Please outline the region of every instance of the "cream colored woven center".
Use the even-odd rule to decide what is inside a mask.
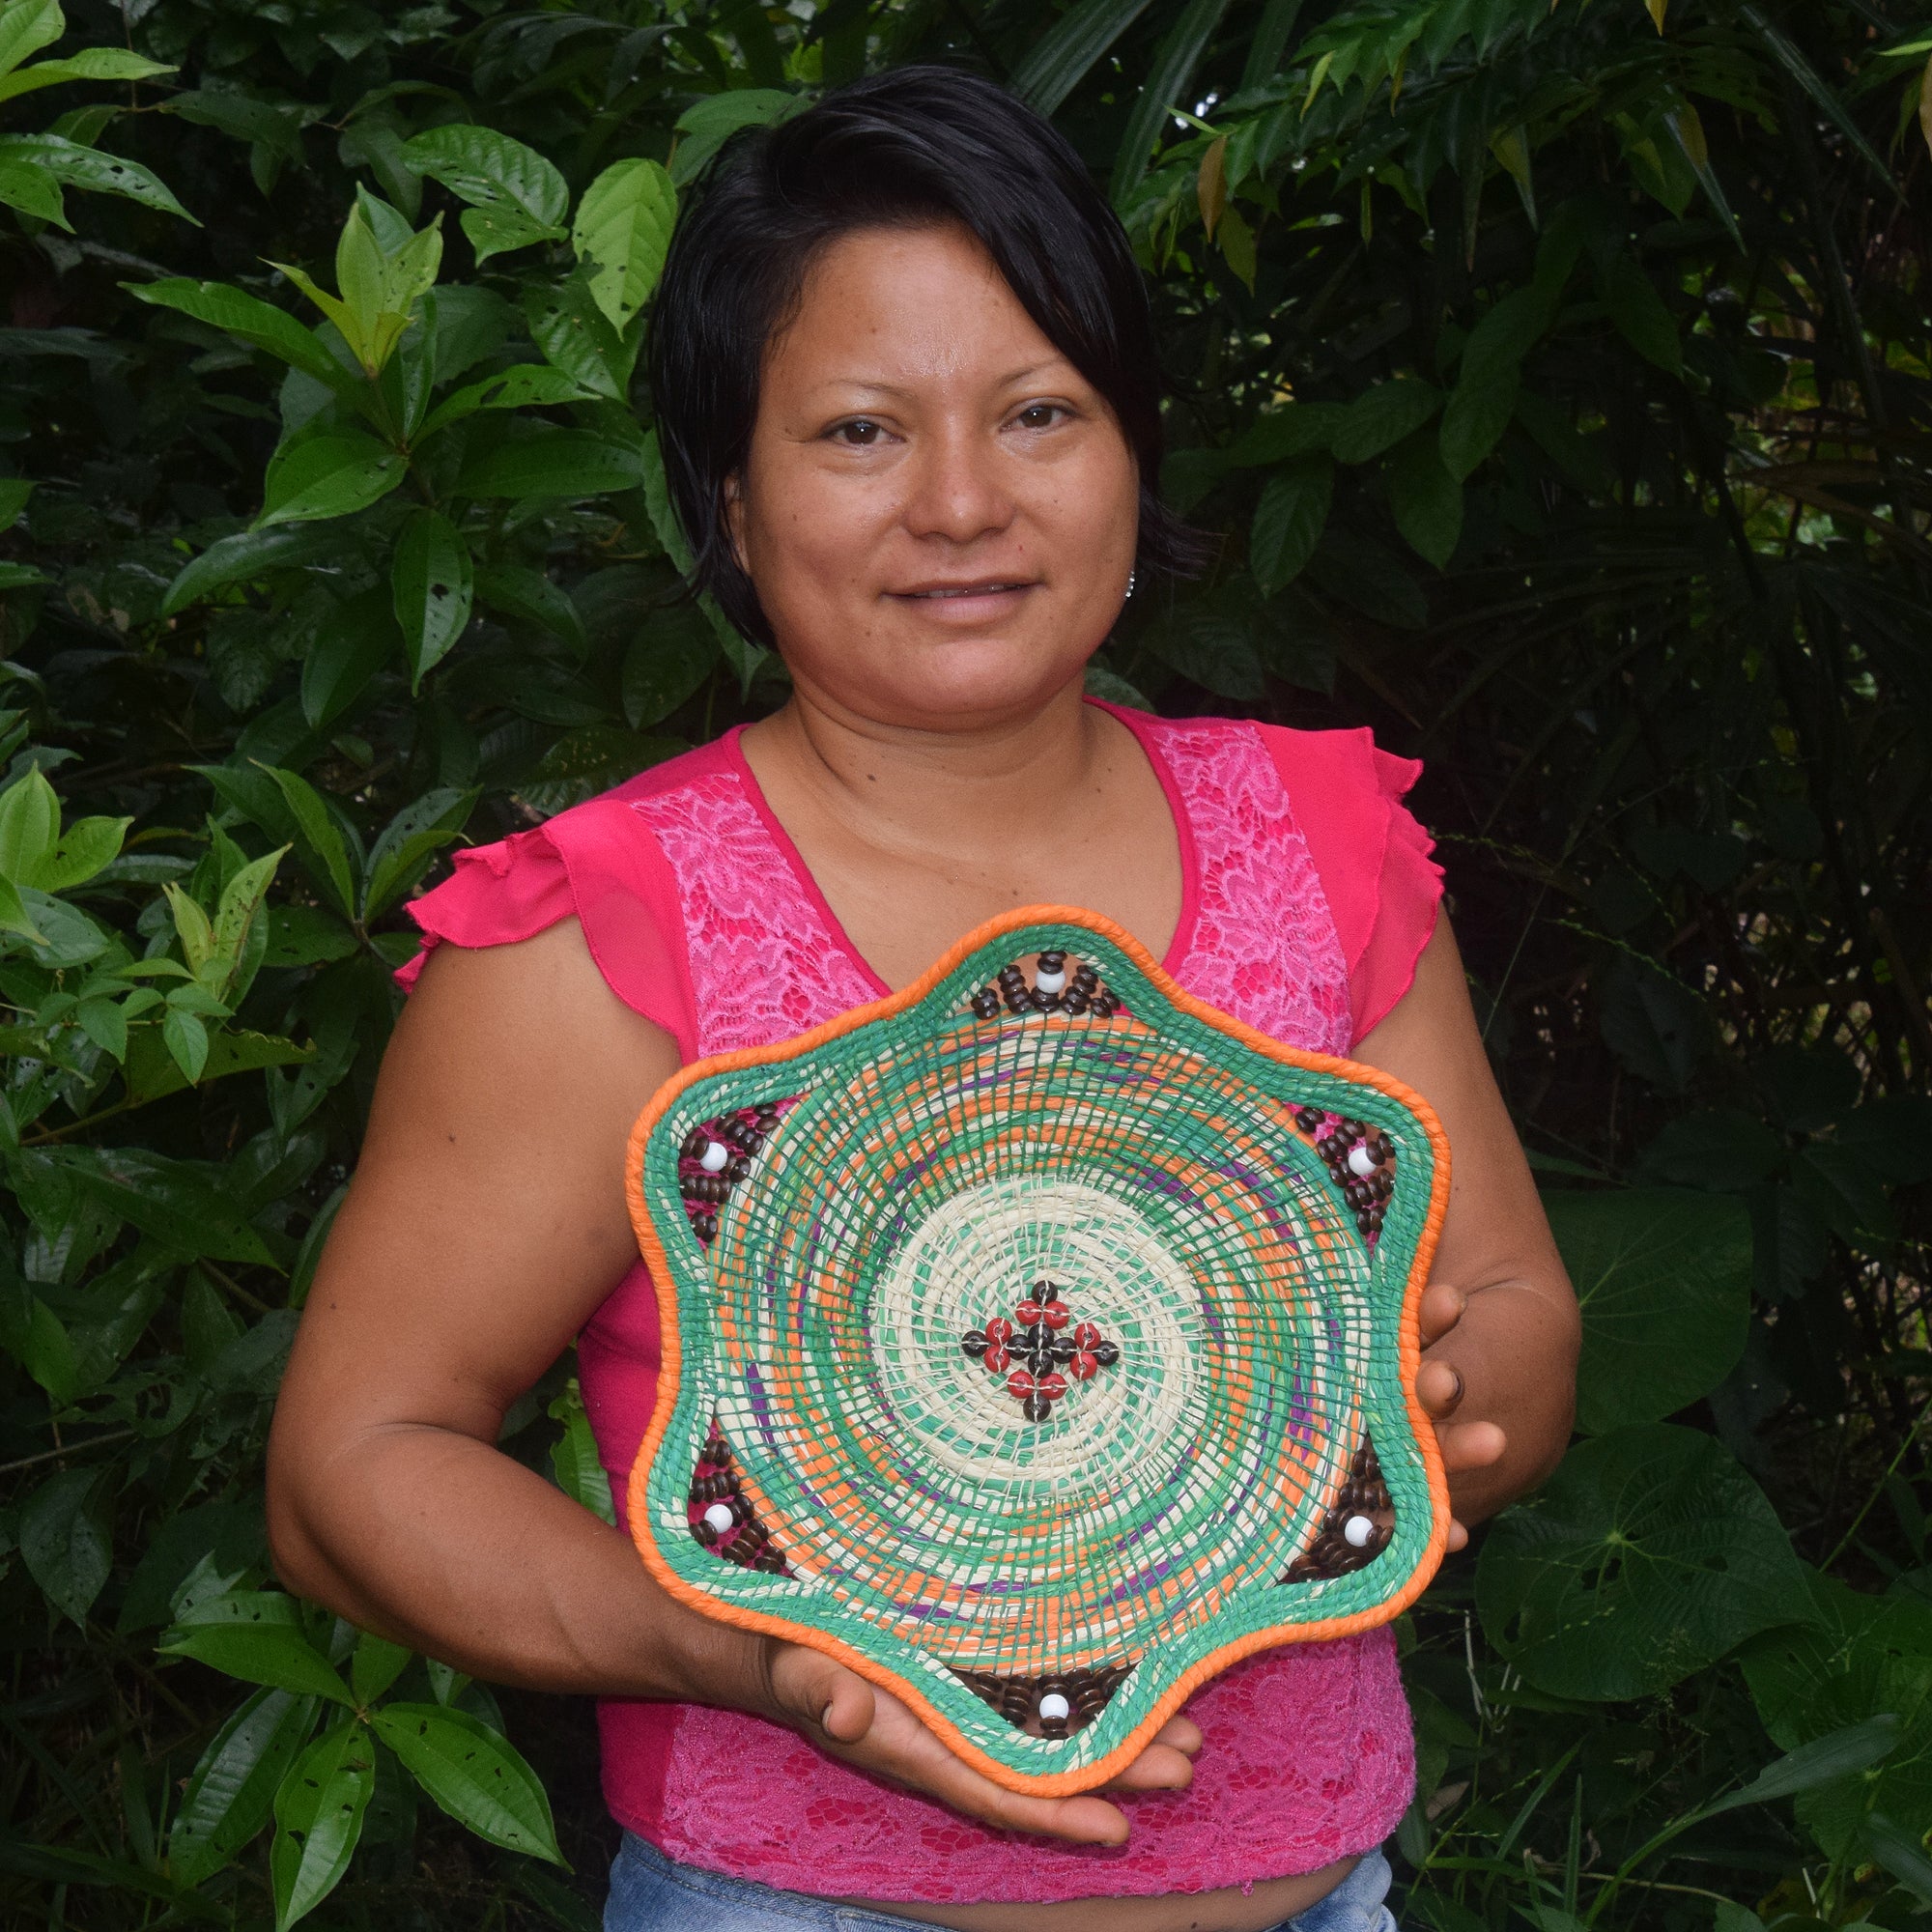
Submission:
[[[1063,1496],[1133,1488],[1151,1464],[1164,1468],[1195,1425],[1190,1412],[1208,1399],[1202,1374],[1205,1337],[1199,1286],[1137,1212],[1092,1185],[1024,1176],[968,1187],[942,1203],[904,1244],[874,1291],[867,1326],[881,1390],[916,1462],[935,1477],[952,1476],[974,1489],[995,1483],[1015,1507]],[[1075,1321],[1094,1321],[1121,1350],[1121,1360],[1069,1390],[1044,1424],[1026,1421],[1004,1380],[961,1349],[961,1335],[996,1316],[1008,1318],[1042,1275],[1058,1284]]]

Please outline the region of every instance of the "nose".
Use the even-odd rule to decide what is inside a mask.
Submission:
[[[997,443],[997,435],[975,423],[952,422],[939,425],[918,440],[907,472],[910,489],[903,515],[907,530],[916,537],[936,537],[960,546],[1006,529],[1012,521],[1016,507]]]

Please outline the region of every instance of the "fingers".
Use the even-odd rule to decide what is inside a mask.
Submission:
[[[1446,1284],[1434,1284],[1427,1289],[1420,1301],[1418,1312],[1421,1343],[1426,1348],[1431,1347],[1457,1324],[1467,1306],[1467,1296],[1459,1289]]]
[[[1451,1475],[1492,1466],[1502,1459],[1507,1447],[1507,1438],[1502,1429],[1492,1422],[1473,1422],[1437,1429],[1437,1436],[1445,1472]]]
[[[1435,1360],[1423,1363],[1417,1374],[1415,1387],[1417,1398],[1431,1417],[1439,1419],[1450,1415],[1464,1398],[1465,1386],[1462,1372],[1446,1361]]]
[[[776,1717],[793,1727],[842,1744],[854,1744],[865,1738],[875,1721],[876,1696],[868,1682],[822,1654],[803,1646],[774,1642],[767,1646],[766,1679]]]
[[[1188,1752],[1153,1742],[1145,1747],[1138,1757],[1108,1783],[1105,1789],[1126,1791],[1154,1790],[1183,1790],[1191,1785],[1193,1775],[1192,1759]]]

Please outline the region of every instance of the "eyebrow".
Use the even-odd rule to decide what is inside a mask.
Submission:
[[[857,389],[871,394],[901,399],[911,397],[915,392],[901,386],[875,380],[854,376],[831,377],[813,387],[816,392],[835,387]],[[1066,360],[1064,356],[1057,355],[1052,358],[1032,364],[1001,376],[994,386],[1004,389],[1018,385]]]

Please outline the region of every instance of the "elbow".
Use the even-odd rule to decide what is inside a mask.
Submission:
[[[270,1567],[275,1579],[292,1593],[313,1601],[327,1603],[331,1572],[308,1525],[301,1477],[302,1459],[292,1453],[279,1413],[270,1438],[266,1471],[265,1517]]]

